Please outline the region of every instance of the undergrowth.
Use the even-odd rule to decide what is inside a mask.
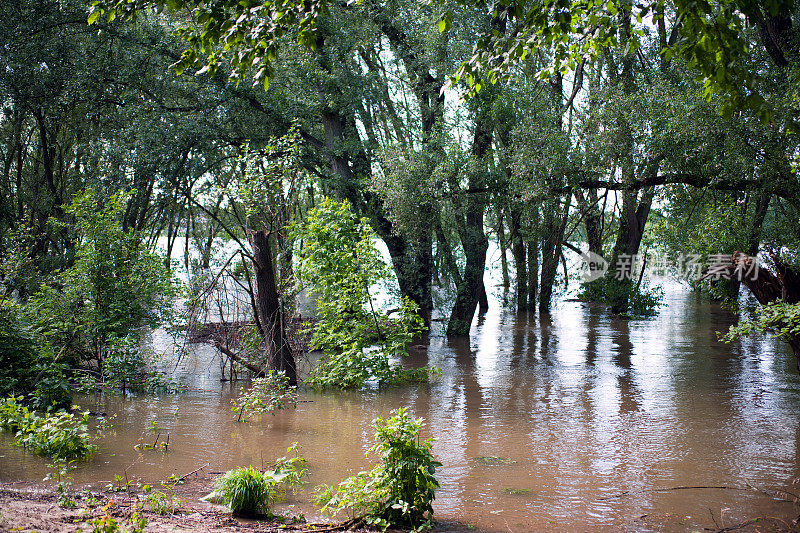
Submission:
[[[59,412],[39,414],[20,403],[23,398],[12,396],[0,401],[0,429],[15,433],[14,444],[38,454],[66,462],[88,460],[98,448],[91,441],[89,430],[89,412],[84,412],[79,415],[66,412]]]
[[[263,378],[255,378],[250,387],[242,392],[238,399],[232,400],[233,406],[231,410],[239,413],[237,421],[249,415],[261,413],[270,413],[274,415],[277,410],[285,409],[297,406],[298,398],[296,387],[290,386],[288,377],[282,372],[269,370]]]
[[[252,466],[238,468],[227,472],[217,479],[215,486],[215,491],[219,501],[230,508],[234,515],[243,516],[256,516],[269,514],[274,504],[281,500],[287,491],[297,487],[302,484],[307,472],[305,459],[297,453],[297,443],[287,449],[287,454],[294,454],[292,458],[283,457],[277,460],[271,469],[262,472]]]
[[[435,476],[435,468],[442,465],[432,455],[432,439],[421,440],[420,434],[424,420],[410,418],[403,407],[392,412],[393,416],[387,419],[377,418],[374,423],[376,442],[369,450],[378,454],[382,463],[370,471],[363,471],[345,480],[336,487],[322,485],[316,489],[316,502],[324,514],[335,516],[344,511],[348,512],[355,524],[359,522],[385,530],[390,527],[411,528],[418,531],[431,528],[433,513],[432,504],[439,484]]]

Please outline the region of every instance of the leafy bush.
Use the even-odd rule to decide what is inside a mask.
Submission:
[[[403,300],[396,319],[390,319],[389,314],[374,308],[370,288],[378,282],[388,279],[390,272],[375,245],[376,238],[365,219],[356,219],[346,201],[341,203],[325,198],[318,207],[309,211],[305,224],[293,226],[293,239],[303,243],[298,255],[296,274],[300,282],[316,295],[317,321],[313,329],[311,342],[324,353],[307,382],[316,389],[331,387],[346,389],[362,388],[371,379],[383,385],[426,380],[430,377],[429,369],[407,370],[389,360],[407,355],[406,347],[413,337],[421,332],[423,325],[415,303],[407,299]]]
[[[789,341],[800,337],[800,303],[790,304],[780,301],[775,301],[759,307],[755,311],[755,316],[749,320],[745,320],[736,325],[731,326],[728,332],[720,337],[722,341],[729,343],[737,339],[757,333],[769,333],[779,338]]]
[[[132,334],[122,338],[110,338],[104,361],[104,369],[105,385],[113,387],[123,392],[146,393],[175,393],[185,388],[167,377],[162,373],[149,368],[153,362],[140,348],[138,340]]]
[[[298,399],[296,388],[289,385],[289,378],[282,372],[268,370],[265,377],[254,379],[251,387],[241,393],[239,398],[232,401],[234,405],[231,410],[239,413],[239,421],[243,414],[261,413],[268,412],[274,415],[276,410],[289,408],[289,406],[296,407]]]
[[[410,418],[404,408],[393,411],[393,416],[385,420],[380,418],[375,419],[376,441],[370,451],[378,453],[383,463],[369,472],[362,472],[345,480],[337,488],[322,486],[317,489],[317,502],[324,514],[335,515],[347,509],[353,517],[362,517],[366,524],[383,528],[394,527],[410,527],[418,530],[431,526],[433,511],[432,504],[439,484],[435,476],[435,468],[442,465],[432,455],[432,439],[420,440],[420,433],[424,420]]]
[[[306,473],[305,459],[296,454],[296,443],[287,449],[287,453],[295,453],[295,457],[289,458],[283,457],[277,460],[273,468],[263,473],[251,466],[238,468],[227,472],[216,480],[215,491],[219,497],[219,501],[229,507],[234,515],[245,516],[255,516],[269,513],[275,503],[281,499],[287,489],[301,484]]]
[[[18,394],[29,390],[29,383],[35,376],[35,366],[38,361],[38,353],[33,334],[24,322],[17,306],[9,300],[0,298],[0,395]]]
[[[101,373],[105,371],[104,364],[107,355],[112,354],[119,339],[136,338],[148,327],[155,327],[172,318],[174,301],[179,292],[178,284],[159,256],[149,251],[140,232],[124,230],[120,222],[127,196],[117,193],[105,202],[91,191],[75,196],[67,212],[75,217],[77,236],[76,258],[74,264],[44,286],[26,306],[26,313],[44,338],[76,362],[95,360]]]
[[[655,315],[663,302],[664,295],[662,287],[650,287],[645,280],[638,287],[630,281],[624,282],[604,277],[593,281],[584,283],[580,292],[578,298],[585,301],[598,302],[611,305],[617,302],[627,300],[628,304],[627,311],[622,315],[632,317],[647,317]]]
[[[29,449],[35,453],[65,462],[89,459],[96,450],[96,446],[90,443],[91,438],[88,431],[89,413],[85,412],[78,416],[64,411],[39,415],[19,403],[23,398],[13,396],[0,401],[0,428],[15,433],[14,444]]]

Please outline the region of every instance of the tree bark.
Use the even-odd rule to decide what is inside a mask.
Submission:
[[[289,379],[291,385],[297,385],[296,363],[286,333],[286,322],[282,303],[278,292],[274,264],[267,234],[263,231],[252,231],[249,236],[253,251],[253,262],[255,269],[256,293],[256,310],[259,316],[268,359],[267,366],[272,370],[284,372]]]

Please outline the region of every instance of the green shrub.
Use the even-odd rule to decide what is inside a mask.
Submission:
[[[645,280],[638,287],[630,281],[624,282],[604,277],[593,281],[584,283],[577,298],[585,301],[598,302],[612,305],[616,302],[627,300],[628,304],[627,309],[622,316],[637,317],[648,317],[656,314],[659,307],[663,305],[664,294],[662,287],[650,287]]]
[[[186,389],[163,374],[150,368],[154,362],[153,358],[147,357],[139,345],[138,339],[132,334],[122,338],[109,338],[108,347],[105,355],[104,366],[105,385],[122,392],[145,393],[174,393]]]
[[[35,366],[38,360],[38,353],[33,335],[23,320],[18,308],[11,300],[0,298],[0,395],[18,394],[29,390],[29,383],[35,376]]]
[[[726,334],[720,334],[720,340],[727,343],[756,333],[769,334],[787,341],[800,337],[800,303],[789,304],[782,301],[774,301],[757,308],[754,312],[754,316],[735,325],[731,326]]]
[[[96,450],[96,446],[92,444],[88,429],[89,413],[85,412],[78,416],[63,411],[54,413],[38,414],[19,403],[23,398],[13,396],[0,401],[0,428],[15,433],[14,444],[30,450],[37,454],[54,458],[59,461],[69,462],[89,459]]]
[[[424,420],[410,418],[403,407],[392,412],[393,416],[387,419],[377,418],[374,424],[376,432],[376,442],[370,450],[380,456],[382,464],[368,472],[362,472],[345,480],[337,488],[322,486],[317,489],[317,503],[321,508],[322,512],[334,516],[345,509],[354,517],[363,517],[365,523],[385,529],[389,527],[409,527],[417,530],[431,527],[433,512],[432,504],[439,484],[435,476],[435,468],[442,465],[432,455],[432,439],[420,440],[420,433]]]
[[[243,415],[268,412],[274,415],[277,410],[289,408],[289,406],[296,407],[298,399],[296,387],[289,386],[289,378],[282,372],[268,370],[264,378],[257,378],[253,380],[251,387],[241,393],[239,398],[232,401],[234,405],[231,410],[240,414],[238,418],[240,421]]]
[[[359,389],[369,381],[392,385],[414,381],[426,381],[431,375],[429,369],[407,370],[389,361],[407,356],[407,345],[423,328],[417,305],[408,299],[403,299],[397,318],[390,319],[388,313],[374,308],[370,288],[377,283],[389,279],[390,271],[375,244],[376,238],[365,219],[357,219],[346,202],[339,203],[326,197],[317,208],[309,211],[305,223],[292,228],[293,239],[303,243],[297,257],[296,273],[299,282],[316,295],[317,320],[312,330],[312,344],[323,352],[318,365],[311,373],[306,383],[317,389],[332,387],[347,389]]]
[[[219,501],[230,508],[234,515],[245,516],[254,516],[268,514],[275,503],[281,499],[287,489],[301,484],[306,473],[305,459],[298,455],[291,458],[283,457],[277,460],[273,468],[263,473],[251,466],[238,468],[227,472],[218,479],[215,484],[215,492],[219,497]],[[296,452],[296,443],[287,449],[287,453]]]
[[[173,304],[180,291],[179,283],[165,266],[161,257],[149,250],[141,232],[123,229],[121,221],[128,195],[119,193],[105,200],[91,190],[77,195],[66,211],[75,218],[76,238],[76,255],[74,263],[49,283],[43,285],[25,307],[25,311],[43,338],[75,363],[95,362],[98,370],[106,378],[106,358],[113,367],[113,358],[119,353],[121,339],[138,339],[142,332],[171,321],[175,312]]]

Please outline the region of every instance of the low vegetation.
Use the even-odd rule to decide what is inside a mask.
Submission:
[[[13,396],[0,401],[0,428],[15,434],[14,443],[35,453],[65,462],[88,460],[98,448],[92,442],[92,438],[89,432],[89,412],[84,412],[80,415],[65,412],[47,413],[40,414],[21,404],[22,398]]]
[[[343,481],[338,487],[322,486],[317,488],[317,503],[323,513],[334,516],[344,511],[349,513],[354,524],[361,522],[370,526],[386,529],[390,527],[411,528],[415,530],[430,528],[432,524],[435,491],[439,484],[435,476],[436,468],[442,465],[432,455],[432,439],[421,440],[420,434],[424,420],[409,417],[405,408],[394,410],[388,419],[377,418],[374,424],[376,439],[370,451],[379,455],[382,463],[370,471],[363,471]]]
[[[238,413],[238,420],[254,414],[265,413],[270,413],[274,415],[277,410],[286,409],[290,407],[296,407],[298,399],[297,388],[289,385],[289,378],[282,372],[268,370],[263,378],[254,378],[251,386],[240,394],[239,398],[232,400],[233,406],[231,410]]]
[[[297,445],[295,444],[287,449],[287,454],[294,454],[292,458],[283,457],[277,460],[272,468],[262,472],[252,466],[238,468],[227,472],[218,479],[215,485],[215,490],[211,499],[229,507],[235,516],[257,516],[269,514],[274,504],[282,499],[286,492],[301,485],[306,474],[305,459],[297,453]]]

